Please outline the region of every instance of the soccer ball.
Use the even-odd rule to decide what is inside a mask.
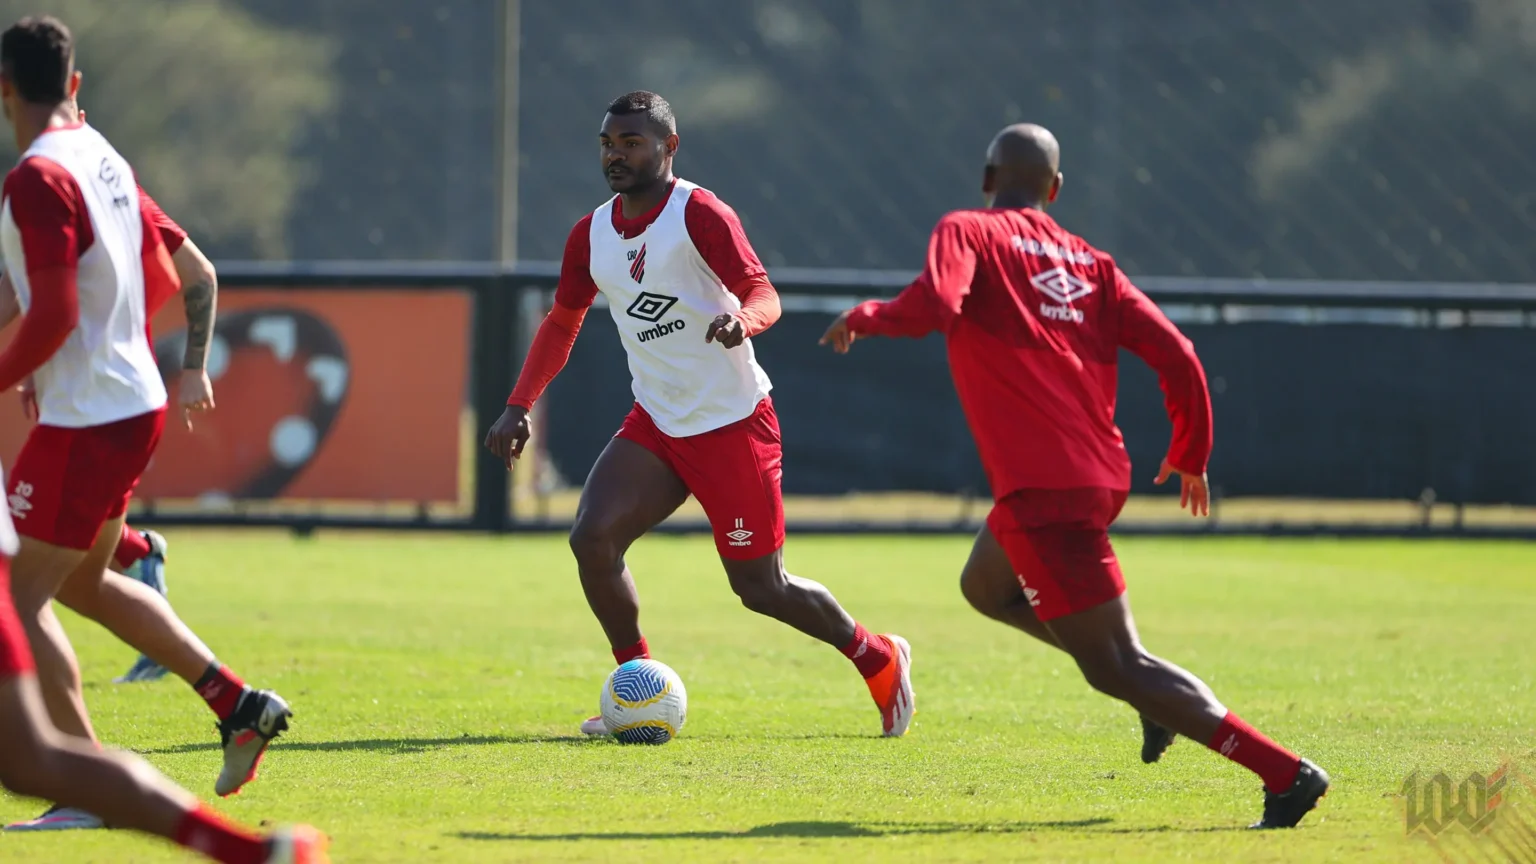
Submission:
[[[626,662],[615,669],[606,680],[600,699],[600,712],[606,729],[618,742],[626,744],[663,744],[675,737],[684,725],[687,705],[687,695],[681,678],[669,667],[652,659],[639,659]]]

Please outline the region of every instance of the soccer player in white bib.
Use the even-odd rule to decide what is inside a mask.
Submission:
[[[105,565],[120,540],[127,503],[159,440],[168,398],[149,346],[148,310],[179,288],[174,265],[130,167],[103,137],[80,119],[75,99],[79,84],[69,30],[53,19],[28,19],[7,31],[3,48],[4,105],[23,157],[5,179],[0,234],[9,282],[23,316],[14,338],[0,358],[0,390],[10,389],[29,376],[35,381],[38,418],[10,477],[8,503],[21,540],[12,571],[11,594],[37,660],[37,677],[53,726],[65,734],[94,741],[73,651],[51,607],[55,597],[160,655],[195,686],[221,720],[225,764],[215,791],[230,795],[253,777],[268,742],[287,726],[288,706],[273,693],[248,689],[193,636],[152,588],[122,577],[103,578]],[[101,827],[100,814],[55,807],[38,819],[9,827],[32,830]],[[194,316],[193,327],[212,330],[211,297],[204,315]]]
[[[123,508],[164,427],[166,395],[148,348],[146,305],[149,295],[174,291],[176,276],[163,243],[140,202],[131,168],[103,137],[80,120],[73,100],[81,78],[73,67],[73,38],[62,22],[46,17],[23,19],[0,35],[0,98],[23,158],[5,178],[0,235],[8,275],[25,314],[18,334],[0,357],[0,391],[35,376],[40,421],[23,448],[8,498],[10,513],[0,513],[0,783],[20,794],[51,799],[88,818],[161,836],[225,864],[324,864],[325,837],[303,825],[262,837],[228,822],[134,756],[100,749],[93,739],[82,701],[73,653],[51,608],[50,597],[71,578],[97,579],[120,536]],[[54,822],[73,818],[56,812]]]
[[[530,435],[528,412],[566,362],[586,312],[599,292],[605,295],[627,354],[636,405],[589,472],[570,539],[587,601],[607,635],[617,663],[651,656],[639,626],[638,593],[623,556],[631,545],[694,496],[707,514],[730,585],[746,606],[841,650],[861,672],[880,711],[884,736],[901,736],[911,723],[914,707],[908,643],[899,636],[870,634],[843,610],[824,585],[786,573],[783,561],[782,446],[767,375],[755,360],[751,338],[778,320],[780,302],[734,211],[712,193],[672,174],[679,139],[672,109],[661,96],[643,91],[623,95],[609,106],[599,134],[600,165],[615,196],[575,224],[567,241],[553,308],[541,324],[505,411],[488,433],[485,445],[511,468]],[[581,725],[587,735],[606,734],[599,717]]]

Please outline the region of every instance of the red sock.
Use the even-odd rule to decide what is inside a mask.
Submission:
[[[1295,782],[1300,766],[1299,757],[1257,731],[1229,710],[1208,746],[1222,755],[1259,775],[1268,791],[1277,794],[1285,792]]]
[[[263,864],[268,858],[267,844],[264,839],[227,821],[206,806],[199,804],[197,808],[187,813],[178,827],[173,839],[178,845],[203,854],[223,864]]]
[[[872,678],[886,668],[892,660],[892,654],[889,643],[884,639],[871,636],[863,626],[856,623],[856,627],[851,641],[841,649],[842,653],[852,661],[862,676],[866,679]]]
[[[236,709],[241,695],[246,689],[245,683],[228,668],[215,662],[208,669],[193,687],[207,703],[220,720],[227,719]]]
[[[151,548],[148,540],[139,532],[132,529],[125,523],[117,546],[114,553],[114,561],[120,567],[126,569],[150,554]]]
[[[613,655],[617,664],[621,665],[631,660],[640,659],[649,659],[651,655],[646,640],[642,637],[639,642],[626,648],[613,650]]]

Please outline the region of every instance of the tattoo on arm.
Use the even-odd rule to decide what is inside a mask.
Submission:
[[[217,282],[209,273],[183,290],[183,300],[187,324],[187,339],[183,363],[183,369],[200,369],[205,367],[208,349],[213,333],[217,302]]]

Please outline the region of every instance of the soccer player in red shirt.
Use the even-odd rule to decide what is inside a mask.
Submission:
[[[0,357],[0,391],[37,372],[42,421],[19,460],[36,480],[10,486],[10,511],[0,517],[0,782],[19,794],[44,797],[99,815],[113,825],[153,833],[226,864],[326,861],[324,837],[310,828],[283,829],[265,838],[228,823],[136,757],[101,749],[86,735],[63,735],[50,719],[49,697],[79,704],[78,693],[57,686],[59,676],[73,670],[72,655],[52,613],[39,616],[36,605],[23,608],[45,632],[30,634],[13,596],[35,599],[39,583],[61,584],[77,566],[97,573],[118,537],[116,525],[96,544],[90,514],[126,496],[139,465],[110,464],[102,455],[113,451],[121,461],[147,458],[160,427],[164,391],[146,378],[147,321],[143,317],[144,298],[132,295],[157,278],[173,279],[172,270],[151,271],[165,262],[164,249],[134,196],[123,191],[132,171],[105,139],[79,121],[72,102],[81,77],[73,68],[72,36],[59,21],[48,17],[23,19],[0,35],[0,98],[24,157],[6,178],[0,230],[8,274],[26,310],[21,330]],[[47,426],[51,419],[88,419],[145,405],[150,411],[100,426]],[[29,638],[52,652],[49,670],[36,666]],[[11,515],[30,520],[19,539]],[[53,484],[60,463],[67,471],[62,489]],[[85,321],[102,329],[89,334],[76,332]],[[105,369],[116,374],[109,385],[100,380]],[[73,248],[61,258],[55,250],[60,244]],[[38,673],[54,678],[52,693]],[[71,218],[53,220],[61,209]]]
[[[195,689],[218,718],[224,763],[214,789],[221,797],[234,794],[255,777],[269,742],[286,727],[290,710],[277,694],[247,686],[179,618],[164,599],[164,540],[135,532],[120,522],[113,563],[139,558],[140,578],[104,572],[71,574],[53,597],[144,653],[131,671],[146,681],[168,667]],[[185,424],[191,429],[193,413],[213,409],[214,399],[206,365],[216,312],[217,277],[212,265],[178,225],[138,186],[135,191],[147,241],[159,239],[145,255],[144,346],[149,346],[148,319],[176,292],[181,292],[188,324],[179,396]],[[70,224],[50,186],[39,197],[24,176],[5,190],[9,219],[17,225],[29,263],[67,259],[69,239],[75,231],[76,259],[89,252],[95,241],[91,223]],[[65,830],[99,825],[98,816],[57,806],[36,819],[10,826],[6,830]],[[59,698],[50,702],[56,724],[65,731],[94,738],[81,700]],[[23,393],[24,411],[40,424],[33,437],[89,436],[95,432],[62,431],[42,416],[30,375]],[[20,314],[19,297],[11,273],[0,276],[0,327]],[[62,531],[61,524],[77,518],[57,517],[51,530],[17,510],[25,535]],[[33,465],[24,459],[16,467],[16,483],[25,483]],[[75,112],[81,125],[85,121],[72,93],[60,111]],[[56,327],[63,324],[45,316],[32,320],[35,334],[41,321]],[[33,164],[51,172],[53,163],[41,157]],[[75,530],[84,541],[85,524]]]
[[[218,276],[212,264],[178,224],[169,218],[153,199],[140,187],[140,205],[150,226],[158,232],[177,274],[189,326],[179,390],[180,401],[187,427],[192,428],[191,413],[212,410],[215,404],[206,364],[216,306]],[[164,598],[168,595],[165,572],[168,543],[157,531],[138,531],[125,522],[108,569],[151,587]],[[162,679],[170,670],[142,652],[126,674],[114,680],[119,683],[148,682]],[[0,271],[0,330],[21,314],[9,276]],[[35,384],[30,377],[22,384],[21,395],[24,416],[35,423],[38,419]],[[147,312],[151,318],[168,297],[166,285],[158,283],[156,295],[147,298]],[[118,631],[110,620],[98,621],[132,645],[136,642],[132,630]],[[119,617],[132,611],[113,608],[106,614]],[[211,658],[199,668],[206,671],[213,664]],[[189,645],[197,652],[201,643],[193,640]],[[78,110],[82,123],[85,119],[85,110]],[[91,618],[90,612],[76,610]]]
[[[787,573],[783,563],[782,447],[767,376],[756,362],[751,339],[779,318],[780,302],[734,211],[711,193],[673,175],[673,160],[679,141],[671,107],[657,94],[634,91],[609,105],[598,136],[601,167],[615,196],[576,223],[568,238],[553,308],[541,324],[506,410],[487,433],[486,446],[511,469],[529,436],[528,412],[566,361],[585,315],[600,291],[605,295],[628,357],[636,405],[593,467],[584,487],[570,540],[585,593],[619,663],[650,656],[639,626],[638,593],[623,556],[634,542],[677,510],[692,493],[709,519],[730,584],[745,606],[842,650],[861,673],[881,713],[884,735],[904,735],[914,711],[909,646],[900,636],[870,634],[848,615],[823,585]],[[586,734],[605,734],[600,717],[582,724]]]
[[[1130,462],[1114,420],[1118,351],[1126,347],[1158,372],[1175,434],[1157,481],[1180,478],[1182,505],[1198,516],[1208,514],[1207,462],[1212,442],[1211,410],[1205,377],[1192,345],[1106,255],[1064,229],[1044,212],[1061,190],[1058,143],[1046,129],[1024,123],[1003,129],[990,145],[983,186],[990,208],[949,212],[932,232],[925,268],[916,281],[890,302],[866,302],[839,316],[821,340],[841,354],[865,336],[915,337],[944,333],[954,382],[997,502],[962,574],[963,593],[979,611],[1061,648],[1073,657],[1091,686],[1140,710],[1147,736],[1143,759],[1154,762],[1176,733],[1200,742],[1260,775],[1267,792],[1259,828],[1294,827],[1328,789],[1327,773],[1262,735],[1222,705],[1200,679],[1147,651],[1139,640],[1107,529],[1118,515],[1130,490]]]

